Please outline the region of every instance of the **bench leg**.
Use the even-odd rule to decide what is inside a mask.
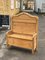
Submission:
[[[36,39],[36,51],[38,51],[38,45],[37,36]]]
[[[34,54],[35,53],[33,49],[32,50],[32,54]]]
[[[7,44],[7,48],[10,48],[10,46],[11,45]]]
[[[10,48],[10,45],[8,44],[8,40],[6,43],[7,48]]]
[[[34,51],[34,39],[33,37],[32,46],[32,54],[36,53]]]
[[[37,46],[35,50],[38,51],[38,50]]]

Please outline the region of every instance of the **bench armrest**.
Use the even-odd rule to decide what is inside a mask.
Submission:
[[[36,32],[33,36],[33,39],[36,35],[37,37],[37,33]]]
[[[6,35],[10,33],[11,31],[10,29],[7,33],[6,31]]]

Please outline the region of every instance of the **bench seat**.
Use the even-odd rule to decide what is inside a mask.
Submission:
[[[31,40],[35,37],[34,36],[38,35],[35,33],[31,33],[30,35],[26,34],[28,35],[25,34],[13,33],[9,31],[7,34],[7,37],[17,38],[27,40]]]

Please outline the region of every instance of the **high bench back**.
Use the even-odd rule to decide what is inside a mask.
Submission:
[[[27,13],[23,12],[17,15],[12,17],[11,20],[11,31],[15,33],[24,34],[28,34],[37,33],[38,31],[38,17],[37,16],[33,16]]]

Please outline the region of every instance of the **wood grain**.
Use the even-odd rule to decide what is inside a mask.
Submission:
[[[37,16],[33,16],[27,13],[23,12],[17,15],[12,17],[11,20],[11,29],[7,34],[6,32],[6,36],[7,40],[6,38],[7,42],[7,45],[10,45],[11,47],[11,45],[23,48],[32,49],[32,53],[34,53],[35,49],[37,49],[37,42],[38,28],[38,17]]]

